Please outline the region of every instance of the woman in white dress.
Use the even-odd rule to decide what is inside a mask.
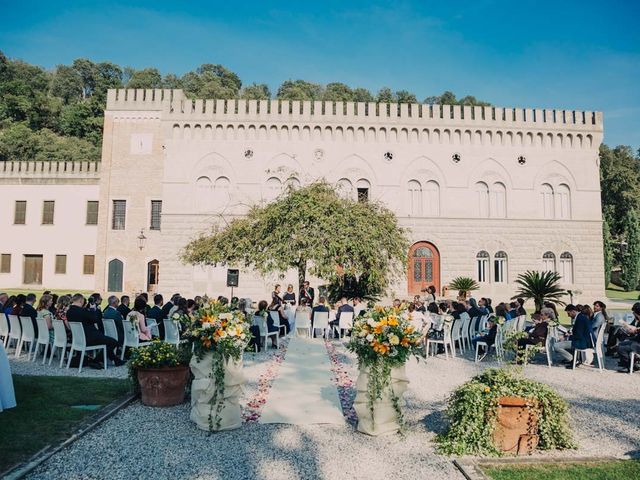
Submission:
[[[0,341],[0,413],[5,409],[12,408],[16,406],[15,394],[13,386],[12,377],[9,362],[3,345]]]

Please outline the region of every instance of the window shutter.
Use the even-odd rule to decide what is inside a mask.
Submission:
[[[14,224],[19,224],[24,225],[26,222],[26,213],[27,201],[15,201],[15,205]]]
[[[65,255],[56,255],[55,260],[55,273],[58,274],[66,274],[66,270],[67,256]]]

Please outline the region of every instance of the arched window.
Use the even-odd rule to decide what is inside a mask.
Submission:
[[[559,273],[562,278],[562,282],[565,284],[573,284],[573,257],[571,253],[567,252],[563,252],[560,256]]]
[[[294,190],[301,188],[301,184],[297,177],[291,177],[287,179],[286,183],[287,187],[289,187]]]
[[[276,199],[280,194],[282,190],[282,183],[280,179],[276,177],[270,177],[266,183],[265,193],[263,197],[268,203]]]
[[[357,192],[357,197],[358,201],[368,201],[370,197],[370,182],[365,179],[359,179],[356,184]]]
[[[557,217],[561,219],[571,219],[571,208],[570,191],[569,187],[565,184],[560,184],[558,187],[556,197],[556,207]]]
[[[479,251],[476,257],[477,269],[477,278],[479,282],[488,282],[489,267],[489,263],[490,257],[488,252],[484,251]]]
[[[494,259],[494,281],[497,283],[505,283],[507,280],[507,255],[504,251],[500,251],[495,254]]]
[[[506,189],[505,185],[499,182],[495,182],[492,186],[490,194],[490,216],[496,218],[506,218]]]
[[[211,202],[213,189],[213,185],[210,178],[206,176],[200,176],[196,181],[196,194],[197,208],[201,211],[206,211],[211,209]]]
[[[479,182],[475,184],[476,194],[476,199],[478,206],[478,217],[485,218],[489,216],[489,190],[487,184],[483,182]]]
[[[123,262],[118,259],[114,259],[108,262],[108,292],[123,292]]]
[[[556,271],[556,258],[554,253],[550,251],[548,251],[543,254],[542,263],[543,261],[543,268],[542,266],[543,271],[547,271],[554,272]]]
[[[423,202],[422,191],[422,187],[419,181],[415,180],[410,180],[408,183],[409,215],[418,217],[422,216],[422,208]]]
[[[341,178],[337,183],[338,194],[345,198],[354,199],[354,190],[353,185],[350,180],[345,178]]]
[[[427,200],[427,209],[426,214],[429,216],[439,216],[439,184],[435,181],[432,180],[427,182],[425,187]]]
[[[230,200],[230,180],[224,176],[219,176],[215,181],[213,187],[213,204],[214,209],[219,210],[227,206]]]
[[[543,184],[541,188],[541,193],[543,209],[543,214],[545,219],[552,219],[555,217],[554,198],[554,194],[553,187],[548,184]]]

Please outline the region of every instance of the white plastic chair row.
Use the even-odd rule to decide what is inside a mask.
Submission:
[[[259,330],[260,342],[264,344],[266,350],[267,346],[267,338],[271,337],[275,338],[275,343],[277,348],[279,348],[279,331],[275,331],[269,332],[268,329],[267,319],[259,315],[254,315],[252,321],[252,325],[258,326]],[[256,353],[258,350],[258,345],[255,345]]]
[[[105,345],[87,346],[84,329],[82,323],[78,322],[68,322],[71,330],[72,337],[72,341],[70,349],[66,368],[69,370],[74,351],[80,352],[78,372],[81,373],[85,354],[88,351],[92,351],[103,350],[103,361],[104,369],[107,370],[107,351]]]
[[[597,358],[598,362],[598,367],[600,372],[604,372],[604,350],[603,346],[604,342],[604,332],[606,327],[606,323],[604,323],[599,327],[598,331],[595,344],[593,347],[584,349],[574,349],[572,368],[575,369],[577,358],[578,353],[581,353],[583,357],[586,352],[593,352]]]
[[[165,331],[164,342],[172,344],[177,347],[180,342],[180,335],[178,327],[174,321],[169,319],[164,319],[163,322]]]
[[[278,333],[282,330],[281,334],[286,335],[286,326],[280,324],[280,319],[279,312],[274,310],[270,311],[269,310],[269,315],[273,322],[274,326],[278,327]]]
[[[299,311],[295,313],[295,326],[296,336],[299,336],[301,330],[306,334],[305,336],[309,338],[311,337],[311,315],[307,312]]]
[[[0,312],[0,339],[2,339],[2,342],[5,349],[6,350],[9,340],[9,331],[10,331],[8,318],[4,312]]]
[[[354,312],[341,312],[340,317],[338,322],[337,331],[338,337],[341,338],[343,334],[341,333],[345,330],[351,330],[353,326]],[[334,333],[336,329],[334,326]]]
[[[436,346],[442,344],[444,348],[445,359],[448,359],[448,355],[447,348],[451,354],[452,358],[456,357],[455,356],[455,350],[452,339],[452,334],[453,322],[444,322],[442,330],[443,332],[443,338],[441,339],[426,338],[426,353],[428,357],[431,350],[432,345]],[[435,356],[435,352],[433,355]]]
[[[329,318],[330,312],[315,312],[313,320],[313,332],[315,333],[316,330],[322,330],[322,335],[325,340],[328,336],[329,330]]]
[[[50,345],[49,335],[49,331],[47,323],[44,318],[37,318],[38,331],[38,335],[36,339],[35,347],[33,353],[32,361],[36,361],[38,354],[42,348],[39,347],[43,346],[44,348],[42,363],[44,365],[46,360]]]
[[[498,361],[502,362],[504,354],[503,346],[504,338],[503,333],[503,329],[501,325],[497,325],[496,336],[494,342],[491,346],[495,350]],[[476,342],[475,361],[476,363],[482,360],[489,354],[490,348],[485,340]],[[479,347],[484,345],[484,351],[483,355],[479,358]]]
[[[124,320],[123,322],[124,335],[124,339],[121,351],[121,360],[124,360],[125,351],[127,347],[133,348],[137,348],[149,345],[151,342],[147,341],[143,342],[140,341],[138,331],[136,327],[132,322],[128,320]]]

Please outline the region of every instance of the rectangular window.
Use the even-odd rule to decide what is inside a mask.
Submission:
[[[162,201],[160,200],[151,200],[150,230],[161,230],[161,223]]]
[[[1,254],[0,261],[0,273],[11,273],[11,254]]]
[[[68,255],[56,255],[55,258],[55,274],[66,274],[67,256]]]
[[[126,210],[126,200],[113,200],[112,226],[112,230],[125,230]]]
[[[23,282],[24,284],[37,285],[42,285],[42,279],[43,255],[24,255]]]
[[[99,201],[87,201],[86,220],[86,225],[98,225],[98,215]]]
[[[14,224],[18,225],[22,225],[26,224],[26,213],[27,201],[16,201],[15,204],[14,220]]]
[[[83,262],[83,274],[88,275],[93,275],[94,273],[95,260],[95,256],[93,255],[84,255]]]
[[[494,279],[496,283],[504,283],[505,281],[505,263],[504,259],[495,259],[494,262]]]
[[[43,201],[42,222],[43,225],[54,225],[54,217],[55,201]]]
[[[477,262],[478,278],[478,282],[486,282],[487,280],[488,260],[486,259],[478,259]]]

